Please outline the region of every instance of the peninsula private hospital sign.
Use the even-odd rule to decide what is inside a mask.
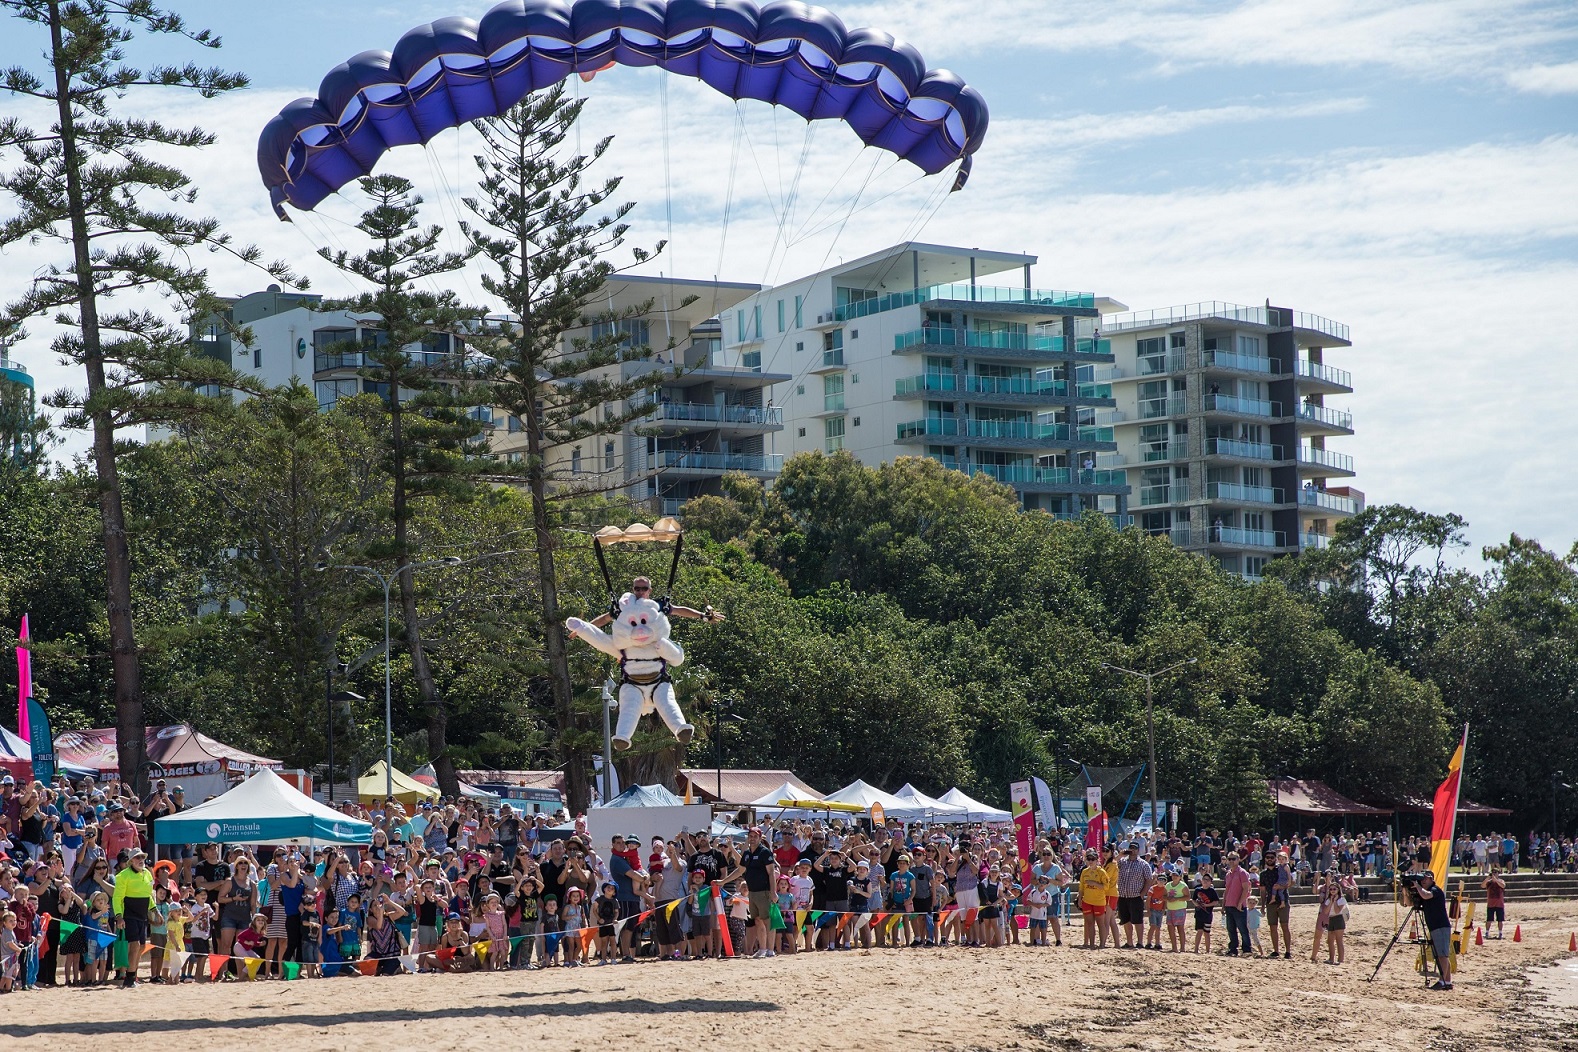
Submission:
[[[263,835],[262,824],[255,822],[225,822],[210,822],[206,827],[205,831],[210,840],[221,841],[234,837],[246,837]],[[335,828],[336,834],[339,834],[339,829]]]

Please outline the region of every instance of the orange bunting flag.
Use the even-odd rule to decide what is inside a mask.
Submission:
[[[854,915],[846,913],[841,915],[834,935],[842,935]]]
[[[215,954],[208,957],[208,966],[211,980],[217,981],[218,977],[225,967],[229,959],[226,957]]]
[[[970,908],[965,911],[965,916],[963,922],[967,928],[975,924],[978,912],[978,908]]]
[[[588,927],[581,930],[580,935],[583,951],[589,951],[595,941],[597,934],[597,929],[594,927]]]
[[[369,959],[356,962],[356,967],[363,976],[372,976],[376,974],[379,961],[373,959]]]
[[[452,960],[455,955],[455,949],[450,947],[441,947],[436,950],[436,957],[439,962],[446,962]]]
[[[1438,788],[1433,799],[1430,868],[1434,873],[1437,886],[1445,889],[1460,793],[1461,777],[1468,735],[1468,727],[1465,723],[1462,740],[1449,761],[1447,777]]]

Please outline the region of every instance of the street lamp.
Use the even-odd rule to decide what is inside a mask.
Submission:
[[[1152,830],[1156,827],[1158,805],[1153,710],[1153,682],[1155,678],[1197,661],[1197,657],[1191,657],[1157,671],[1146,673],[1107,663],[1102,664],[1103,668],[1141,678],[1145,681],[1148,747],[1149,781]]]
[[[386,774],[386,798],[394,796],[392,779],[393,765],[392,711],[390,624],[391,614],[390,586],[395,577],[387,576],[370,567],[347,564],[331,564],[321,561],[314,566],[317,571],[344,570],[368,574],[377,579],[382,586],[384,597],[384,644],[386,741],[385,752]],[[446,558],[402,566],[396,571],[396,575],[434,566],[458,566],[464,561],[455,555]]]
[[[1572,785],[1564,782],[1564,772],[1560,770],[1552,771],[1552,815],[1551,834],[1553,838],[1557,836],[1559,790],[1564,789],[1573,789]]]

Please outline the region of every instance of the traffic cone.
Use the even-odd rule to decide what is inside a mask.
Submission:
[[[1578,933],[1574,933],[1570,935],[1568,952],[1573,953],[1578,953]]]
[[[1516,943],[1521,942],[1521,925],[1515,925],[1515,931],[1513,941]]]
[[[1484,946],[1483,930],[1483,926],[1476,926],[1475,933],[1475,946]]]

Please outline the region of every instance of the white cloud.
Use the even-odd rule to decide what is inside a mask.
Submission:
[[[1214,125],[1248,123],[1258,121],[1346,115],[1364,110],[1369,104],[1364,98],[1325,99],[1282,105],[1255,105],[1239,104],[1184,110],[1161,107],[1153,110],[1107,114],[1093,113],[1064,118],[1029,120],[1007,118],[1007,122],[1033,125],[1035,133],[1066,148],[1100,145],[1179,135]],[[993,128],[994,134],[1005,120],[1000,119]]]
[[[1228,4],[1189,0],[1138,0],[1117,4],[1104,0],[1070,0],[1052,5],[1041,0],[994,0],[991,18],[961,18],[956,0],[874,0],[840,9],[848,23],[879,25],[914,41],[930,59],[950,53],[1030,49],[1063,53],[1134,48],[1150,55],[1159,69],[1254,65],[1335,68],[1384,68],[1429,78],[1495,74],[1525,65],[1530,58],[1578,39],[1578,12],[1561,0],[1324,0],[1244,0]]]
[[[1535,65],[1527,68],[1510,71],[1507,75],[1507,82],[1517,90],[1534,94],[1553,95],[1578,93],[1578,61],[1555,65]]]

